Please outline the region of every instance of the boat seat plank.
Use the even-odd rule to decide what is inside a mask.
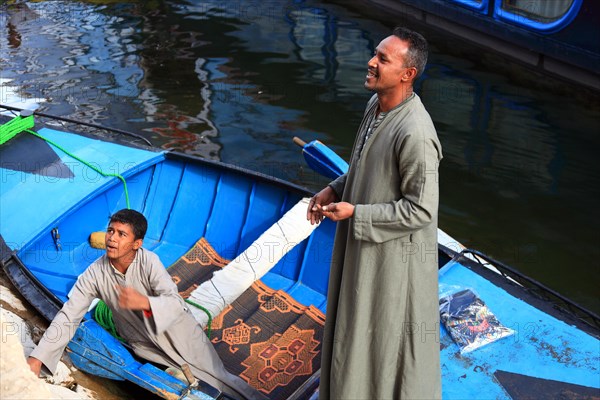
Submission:
[[[326,296],[314,290],[308,286],[302,283],[297,283],[290,288],[286,290],[295,300],[304,305],[313,305],[317,308],[319,308],[321,312],[325,313],[325,309],[320,307],[326,304]]]
[[[282,276],[274,272],[269,272],[263,276],[261,280],[267,285],[272,288],[276,290],[281,290],[286,291],[290,289],[295,283],[295,281],[288,278]]]

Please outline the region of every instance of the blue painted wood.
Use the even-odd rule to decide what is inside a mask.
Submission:
[[[153,172],[150,189],[145,200],[143,211],[148,221],[148,230],[146,234],[146,241],[160,242],[162,238],[164,230],[172,210],[184,170],[181,167],[180,163],[168,161],[166,161],[156,165]]]
[[[348,168],[348,164],[332,150],[318,140],[314,140],[303,146],[303,154],[306,162],[311,168],[320,174],[332,179],[334,179],[346,172]]]
[[[186,164],[180,184],[177,197],[164,233],[163,241],[170,243],[176,243],[185,246],[189,249],[197,240],[206,235],[206,226],[212,210],[216,195],[220,172],[213,167]]]
[[[213,247],[223,258],[232,259],[237,256],[238,238],[240,238],[248,207],[252,184],[249,180],[229,172],[225,172],[221,176],[217,190],[216,196],[208,223],[205,236],[208,241]]]
[[[443,399],[486,398],[502,399],[509,398],[493,376],[496,369],[546,379],[557,380],[590,387],[600,387],[598,376],[598,365],[600,365],[599,340],[590,335],[547,314],[508,293],[491,282],[455,261],[451,261],[440,270],[440,283],[465,288],[472,288],[502,323],[517,332],[514,336],[507,337],[487,345],[467,354],[461,355],[458,348],[443,327],[440,331],[443,388]],[[431,338],[425,335],[424,339]]]
[[[176,398],[186,389],[187,385],[152,365],[147,363],[143,364],[136,360],[122,344],[91,319],[80,325],[69,345],[72,360],[77,367],[87,372],[113,379],[122,380],[126,379],[162,397],[169,398]],[[214,399],[214,398],[197,390],[191,393],[198,399]]]
[[[270,271],[263,276],[262,280],[265,284],[273,289],[277,290],[281,290],[288,291],[295,283],[295,281],[278,274],[274,272]]]
[[[336,225],[330,220],[326,218],[315,231],[311,237],[311,245],[305,254],[303,259],[302,270],[299,280],[305,285],[326,297],[329,277],[329,271]]]
[[[80,325],[68,346],[70,353],[70,357],[74,364],[80,369],[89,373],[111,379],[120,380],[126,379],[118,373],[122,368],[137,363],[120,342],[103,329],[94,320],[89,320]],[[105,358],[106,361],[103,366],[99,365],[96,360],[101,357]],[[88,357],[91,352],[97,353],[97,357]],[[113,368],[106,368],[110,366]]]
[[[267,229],[281,217],[280,208],[284,203],[286,196],[286,192],[282,190],[263,183],[257,182],[254,187],[252,199],[244,226],[242,231],[242,235],[237,253],[240,253],[246,249]]]
[[[2,235],[11,248],[20,249],[27,245],[58,217],[69,213],[70,209],[96,196],[96,192],[110,186],[122,185],[117,178],[104,178],[57,149],[62,162],[69,166],[76,176],[69,179],[61,179],[2,169],[3,173],[3,181],[0,187],[0,216],[3,226],[12,228],[2,230]],[[38,130],[40,134],[56,142],[83,159],[93,161],[95,165],[105,171],[114,171],[117,165],[121,166],[120,171],[127,177],[136,172],[133,166],[140,170],[150,163],[154,163],[159,159],[165,158],[163,154],[136,149],[72,134],[45,128]],[[127,164],[122,164],[122,160],[127,160]]]

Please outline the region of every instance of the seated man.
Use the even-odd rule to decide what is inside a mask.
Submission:
[[[27,361],[34,374],[39,375],[42,364],[53,373],[64,349],[75,333],[76,329],[94,298],[101,298],[113,312],[114,321],[119,333],[140,357],[161,364],[180,368],[184,364],[189,364],[195,376],[234,398],[264,398],[240,378],[227,372],[212,345],[178,293],[177,288],[156,254],[141,247],[147,228],[146,218],[137,211],[125,209],[117,212],[110,219],[106,234],[106,254],[94,262],[79,276],[69,299],[55,317],[50,326]],[[48,331],[59,329],[59,335],[54,331],[49,339]]]

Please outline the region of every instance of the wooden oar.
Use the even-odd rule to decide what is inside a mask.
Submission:
[[[301,147],[303,152],[304,157],[309,167],[318,173],[323,175],[331,179],[334,179],[344,174],[348,169],[348,164],[339,156],[335,152],[318,140],[314,140],[308,143],[297,137],[293,138],[294,143]]]

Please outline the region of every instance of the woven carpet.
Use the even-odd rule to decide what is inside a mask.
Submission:
[[[321,311],[312,306],[307,307],[300,304],[284,291],[271,289],[261,281],[257,281],[221,313],[213,319],[211,339],[214,346],[229,371],[239,376],[271,399],[286,399],[320,368],[320,355],[325,317]],[[202,238],[183,256],[168,269],[181,294],[185,299],[202,282],[211,278],[213,272],[227,265],[228,261],[220,257],[208,242]]]

